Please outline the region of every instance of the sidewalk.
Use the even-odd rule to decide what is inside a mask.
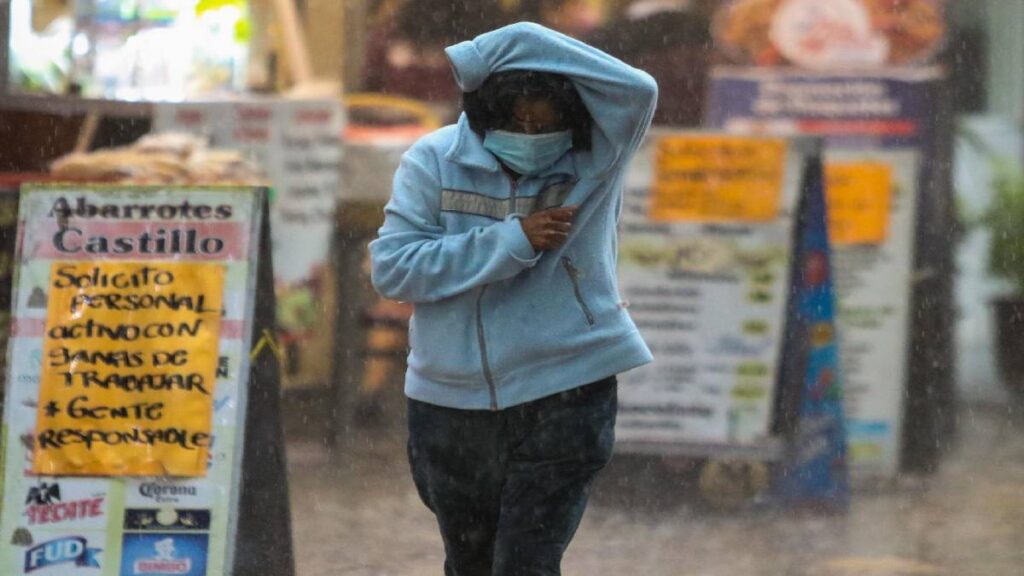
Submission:
[[[856,494],[849,514],[831,517],[763,513],[717,514],[701,510],[654,462],[618,457],[596,488],[591,506],[562,566],[565,575],[690,576],[907,576],[911,575],[986,576],[1021,576],[1024,572],[1024,412],[1009,413],[1005,406],[963,411],[960,444],[950,452],[939,474],[929,479],[904,479],[892,490]],[[299,576],[439,576],[444,556],[431,514],[421,505],[407,473],[402,426],[395,425],[354,433],[331,461],[315,441],[294,441],[289,444],[293,521]]]

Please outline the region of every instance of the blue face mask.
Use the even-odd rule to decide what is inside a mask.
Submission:
[[[572,130],[533,135],[498,130],[486,131],[483,146],[501,160],[508,168],[522,175],[535,175],[550,167],[573,147]]]

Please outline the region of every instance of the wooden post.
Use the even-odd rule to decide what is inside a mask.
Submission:
[[[367,0],[345,0],[345,5],[343,42],[345,47],[344,56],[344,82],[350,91],[363,91],[363,70],[365,65],[369,23]]]
[[[295,84],[303,84],[311,82],[315,76],[304,31],[299,19],[294,0],[274,0],[275,9],[281,25],[284,56],[288,65],[289,71]]]
[[[74,149],[74,153],[84,153],[89,151],[96,134],[101,118],[100,113],[94,109],[90,109],[86,114],[79,132]]]
[[[343,79],[344,59],[346,55],[346,39],[348,38],[345,19],[346,6],[347,2],[336,0],[306,0],[305,20],[309,44],[312,48],[311,57],[314,73],[321,78],[339,82]]]
[[[0,2],[0,96],[6,95],[9,90],[9,70],[10,48],[10,15],[11,5],[9,0],[4,0]]]

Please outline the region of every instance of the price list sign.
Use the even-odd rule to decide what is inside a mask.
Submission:
[[[782,139],[755,139],[721,136],[682,135],[660,138],[655,157],[655,176],[649,214],[652,221],[725,222],[769,222],[779,217],[787,144]]]
[[[832,243],[838,246],[861,245],[880,245],[888,239],[891,207],[892,185],[892,167],[884,162],[832,162],[825,165],[827,187],[829,232]]]
[[[131,476],[204,476],[210,443],[225,267],[217,264],[156,262],[138,263],[104,262],[55,262],[50,277],[37,424],[37,449],[34,455],[33,472],[48,475]]]

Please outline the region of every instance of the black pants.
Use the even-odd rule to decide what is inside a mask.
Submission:
[[[409,454],[413,477],[421,498],[437,517],[446,552],[445,572],[446,576],[559,576],[561,559],[582,518],[591,481],[606,464],[612,452],[617,401],[615,376],[586,386],[501,411],[473,411],[444,408],[413,400],[408,400]]]

